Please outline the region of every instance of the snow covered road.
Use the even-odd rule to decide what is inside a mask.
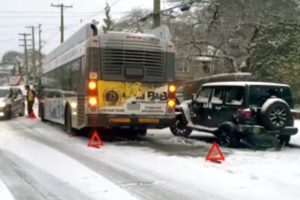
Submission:
[[[234,149],[222,148],[226,161],[221,164],[206,162],[205,157],[213,140],[212,136],[198,133],[194,134],[191,139],[174,138],[168,130],[150,130],[147,137],[136,140],[105,142],[104,147],[99,149],[87,148],[88,138],[84,137],[70,137],[63,132],[59,126],[25,118],[17,118],[10,121],[0,121],[0,200],[20,199],[29,200],[39,199],[44,200],[97,199],[195,199],[208,200],[237,199],[298,199],[300,195],[300,134],[291,140],[292,145],[279,151],[272,150],[262,151],[255,151],[247,149]]]

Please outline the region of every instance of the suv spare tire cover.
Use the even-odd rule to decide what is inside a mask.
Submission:
[[[264,125],[267,129],[272,130],[281,129],[285,127],[291,117],[291,113],[290,108],[287,102],[282,99],[278,98],[271,98],[267,100],[266,100],[261,109],[261,115],[262,125]]]

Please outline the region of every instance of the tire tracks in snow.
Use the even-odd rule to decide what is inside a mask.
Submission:
[[[121,187],[125,189],[138,198],[143,199],[151,200],[174,199],[190,199],[185,195],[184,195],[178,191],[171,189],[167,186],[160,183],[155,177],[151,179],[143,177],[143,174],[131,174],[126,172],[126,169],[117,168],[103,161],[98,160],[86,155],[83,153],[74,149],[69,148],[64,145],[64,143],[60,143],[49,138],[45,138],[40,135],[39,136],[39,132],[34,132],[35,129],[28,125],[15,122],[12,122],[13,130],[19,129],[23,131],[23,133],[17,132],[18,135],[31,139],[37,142],[53,148],[58,151],[76,160],[90,169],[104,177],[110,180]]]
[[[23,200],[59,200],[58,198],[46,190],[41,186],[25,172],[14,162],[8,158],[7,157],[8,152],[4,152],[0,151],[0,176],[4,181],[10,190],[12,194],[16,200],[22,199]]]

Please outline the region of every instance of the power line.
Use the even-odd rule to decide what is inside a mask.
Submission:
[[[99,11],[94,12],[94,13],[82,20],[80,24],[84,22],[89,20],[94,17],[104,13],[104,8]],[[46,43],[43,47],[44,49],[44,47],[49,45],[50,43],[51,45],[50,41],[52,41],[55,37],[57,35],[58,31],[48,37],[45,41],[46,41]],[[74,23],[76,24],[72,24],[66,27],[65,29],[69,30],[73,30],[71,29],[75,27],[80,23]],[[111,8],[117,4],[121,1],[123,0],[116,0],[111,4]],[[128,12],[117,12],[120,13],[130,13],[130,11]]]
[[[43,48],[51,43],[49,42],[52,41],[55,37],[57,34],[58,32],[59,34],[59,31],[55,31],[53,35],[52,33],[48,38],[45,39],[46,42],[44,46],[43,47]]]
[[[28,14],[26,13],[31,14],[55,14],[58,12],[52,11],[22,11],[18,10],[20,11],[14,10],[0,10],[1,13],[21,13]],[[70,11],[69,14],[90,14],[91,12],[95,12],[93,11]]]
[[[102,8],[101,10],[94,13],[88,17],[85,17],[87,18],[81,20],[80,24],[82,24],[84,22],[91,20],[93,18],[102,14],[104,14],[105,8]],[[112,4],[111,2],[110,8],[111,8],[122,1],[123,0],[115,0]],[[79,24],[80,23],[76,23],[70,26],[69,27],[68,29],[71,29]],[[122,13],[124,13],[123,11]]]
[[[41,15],[17,15],[19,16],[15,15],[16,16],[8,15],[0,15],[0,18],[56,18],[60,16],[61,15],[54,15],[50,16],[49,14],[49,16]],[[83,16],[78,15],[74,16],[70,16],[66,15],[67,17],[74,18],[80,18]]]
[[[9,29],[11,30],[6,31],[5,29],[4,31],[0,30],[0,34],[3,35],[11,34],[15,34],[16,33],[12,31],[14,30]],[[47,32],[51,32],[55,30],[59,30],[59,26],[56,25],[56,27],[42,29]],[[19,26],[18,29],[20,28]]]
[[[6,35],[15,34],[15,32],[4,32],[6,31],[2,32],[1,30],[0,34],[2,35]]]
[[[12,38],[11,38],[4,40],[0,40],[0,43],[3,43],[16,40],[18,38],[14,37]]]
[[[25,23],[21,24],[0,24],[1,27],[16,27],[25,26],[29,24],[27,22],[25,25]],[[43,23],[43,25],[52,26],[57,26],[57,24],[53,24]]]
[[[155,11],[148,14],[141,18],[140,20],[143,21],[147,20],[150,17],[154,17],[154,19],[156,15],[159,15],[165,12],[174,10],[175,9],[180,8],[181,11],[185,11],[189,10],[191,6],[194,3],[198,3],[203,1],[201,0],[190,0],[190,1],[185,3],[181,3],[172,7],[162,10],[161,10],[158,12]]]

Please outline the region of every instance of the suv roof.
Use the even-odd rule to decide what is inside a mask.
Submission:
[[[242,86],[251,85],[268,86],[272,86],[289,87],[289,85],[276,83],[266,82],[247,81],[232,81],[230,82],[215,82],[203,84],[202,86]]]

